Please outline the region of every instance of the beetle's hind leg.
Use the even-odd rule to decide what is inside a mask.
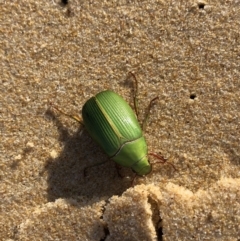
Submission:
[[[134,98],[134,109],[137,117],[137,119],[139,115],[138,100],[138,81],[134,73],[130,72],[129,71],[129,76],[130,74],[133,78],[135,82],[134,91],[133,100]]]
[[[71,118],[76,121],[80,123],[80,124],[84,126],[84,124],[80,117],[76,115],[71,115],[66,113],[51,103],[50,102],[51,107],[59,112],[64,115]]]
[[[159,99],[158,95],[157,97],[153,98],[150,102],[147,108],[146,112],[145,117],[142,124],[142,130],[145,132],[148,120],[149,120],[150,112],[153,105],[155,101]]]
[[[134,96],[133,94],[134,102],[134,108],[137,118],[139,118],[139,113],[138,96],[138,81],[134,73],[130,72],[129,73],[133,78],[135,82],[134,91]],[[150,102],[147,108],[146,112],[142,125],[142,129],[145,133],[147,123],[149,118],[151,109],[154,103],[157,99],[159,99],[158,95],[157,97],[153,98]]]

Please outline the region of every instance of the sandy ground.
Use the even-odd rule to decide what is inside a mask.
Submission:
[[[1,67],[0,124],[1,137],[0,150],[1,205],[0,218],[0,240],[107,240],[145,241],[156,240],[240,240],[240,123],[240,1],[160,1],[156,0],[136,1],[85,1],[69,0],[67,4],[57,1],[0,1],[0,63]],[[163,155],[177,170],[170,165],[154,165],[152,173],[142,178],[136,178],[132,188],[131,181],[134,175],[128,168],[117,169],[115,165],[79,124],[50,108],[51,102],[68,113],[81,115],[81,107],[92,96],[105,89],[110,89],[118,93],[132,105],[133,81],[128,75],[130,71],[135,73],[139,83],[140,121],[150,100],[156,96],[160,96],[152,110],[145,136],[150,151]],[[106,162],[101,165],[93,165],[100,162]],[[155,161],[151,156],[150,161]]]

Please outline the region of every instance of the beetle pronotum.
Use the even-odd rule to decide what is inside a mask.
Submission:
[[[142,176],[149,174],[152,170],[152,166],[148,160],[148,155],[152,155],[160,160],[161,163],[165,163],[166,159],[154,153],[148,153],[147,145],[141,128],[137,118],[138,114],[138,105],[137,101],[138,87],[137,79],[133,73],[130,73],[135,80],[135,85],[134,104],[136,115],[132,109],[124,99],[113,91],[106,90],[99,93],[87,100],[82,109],[82,116],[83,122],[76,116],[69,115],[60,110],[57,107],[53,107],[65,115],[69,116],[84,125],[90,135],[101,147],[110,158],[118,164],[122,166],[131,168],[137,175]],[[143,125],[143,129],[145,130],[147,120],[153,103],[159,97],[155,97],[149,104]]]

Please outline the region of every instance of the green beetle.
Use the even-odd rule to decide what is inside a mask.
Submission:
[[[147,145],[140,126],[134,112],[125,100],[117,94],[109,90],[107,90],[99,93],[95,96],[89,99],[84,105],[82,109],[82,116],[85,127],[91,136],[102,148],[110,157],[114,161],[120,165],[127,167],[129,167],[140,176],[145,175],[151,172],[151,166],[148,161],[147,153]]]
[[[137,98],[138,86],[137,80],[134,74],[130,73],[135,79],[136,88],[134,98],[134,104],[136,115],[126,101],[120,96],[114,92],[109,90],[102,91],[95,96],[90,98],[84,105],[82,109],[83,124],[82,122],[79,117],[70,115],[67,114],[55,107],[59,112],[72,118],[84,125],[90,135],[102,148],[111,159],[122,166],[131,168],[137,175],[142,176],[149,174],[152,169],[152,167],[148,160],[148,155],[152,155],[160,160],[159,163],[163,163],[167,160],[160,156],[153,153],[148,153],[147,145],[141,128],[137,118],[138,114]],[[152,104],[157,98],[152,99],[147,110],[147,114],[143,123],[143,129],[145,129],[147,120],[149,115]]]

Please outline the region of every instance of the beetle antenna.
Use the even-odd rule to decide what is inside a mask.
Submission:
[[[175,171],[177,171],[176,167],[171,163],[166,161],[168,160],[164,158],[164,157],[154,153],[149,153],[147,154],[153,156],[159,160],[158,162],[152,163],[151,164],[153,165],[158,163],[165,164],[165,163],[172,166]]]
[[[147,123],[149,119],[150,113],[150,111],[154,103],[157,99],[159,99],[158,95],[157,97],[153,98],[150,102],[147,108],[146,113],[142,126],[143,131],[145,132]]]
[[[75,115],[72,115],[68,114],[61,110],[57,107],[51,103],[50,102],[51,107],[59,112],[64,115],[73,119],[83,125],[84,125],[80,117]]]

